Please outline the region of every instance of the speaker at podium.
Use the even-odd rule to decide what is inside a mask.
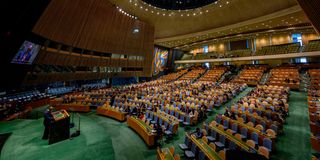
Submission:
[[[61,111],[56,111],[51,113],[53,120],[51,123],[49,131],[49,145],[54,143],[59,142],[64,140],[69,139],[70,135],[70,117],[67,111],[65,110],[59,110]]]

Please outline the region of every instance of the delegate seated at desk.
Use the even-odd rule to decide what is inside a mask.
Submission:
[[[202,138],[203,134],[201,130],[199,129],[201,128],[196,128],[196,131],[192,132],[191,134],[192,136],[192,134],[196,136],[196,138]]]

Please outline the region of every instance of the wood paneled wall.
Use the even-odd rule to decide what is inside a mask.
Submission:
[[[297,0],[301,7],[304,11],[310,20],[314,27],[317,31],[319,34],[320,32],[320,1],[318,0]]]
[[[72,66],[93,67],[124,67],[139,68],[143,68],[144,66],[144,62],[140,60],[130,60],[127,58],[117,58],[105,57],[81,54],[74,53],[70,53],[65,51],[61,51],[53,49],[42,49],[39,53],[37,57],[34,62],[36,64],[58,65],[61,66]]]
[[[107,0],[52,0],[47,8],[33,29],[34,33],[53,41],[75,47],[93,51],[117,54],[134,55],[140,55],[145,57],[144,66],[144,76],[151,76],[151,70],[153,54],[154,38],[154,27],[139,20],[136,20],[125,15],[118,11],[116,7]],[[139,33],[133,33],[133,29],[139,28]]]
[[[85,80],[92,80],[108,78],[113,77],[138,77],[143,76],[143,72],[137,71],[127,71],[129,72],[109,73],[105,73],[85,72],[65,73],[44,73],[34,74],[28,73],[23,82],[24,85],[33,85],[46,84],[54,82],[63,81]]]

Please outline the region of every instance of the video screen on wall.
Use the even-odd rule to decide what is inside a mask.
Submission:
[[[18,52],[12,60],[11,63],[22,64],[32,64],[39,51],[41,47],[40,45],[27,41],[24,41],[24,42],[21,46]]]
[[[167,64],[168,58],[169,50],[156,47],[155,46],[154,53],[154,75],[156,75],[161,72],[163,71]]]

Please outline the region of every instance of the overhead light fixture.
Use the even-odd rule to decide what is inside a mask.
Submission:
[[[133,30],[133,34],[139,33],[139,29],[138,28],[134,28]]]

